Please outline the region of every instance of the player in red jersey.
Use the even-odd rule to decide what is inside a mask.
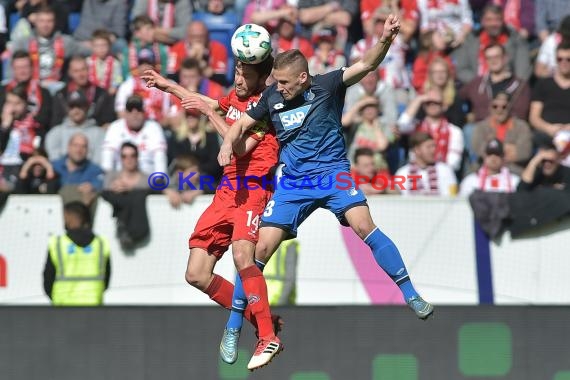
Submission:
[[[267,181],[261,181],[277,164],[279,147],[272,126],[262,123],[244,138],[235,152],[236,157],[229,166],[224,167],[224,186],[219,186],[212,202],[199,219],[189,241],[190,255],[186,272],[187,282],[205,293],[224,308],[230,309],[232,305],[233,283],[212,272],[216,263],[231,245],[235,264],[240,276],[248,301],[243,315],[257,327],[259,338],[255,352],[248,365],[248,369],[252,370],[267,364],[282,349],[282,345],[275,333],[269,307],[266,284],[261,271],[254,263],[254,253],[258,235],[258,224],[265,207],[272,194],[272,189],[267,189]],[[181,99],[193,99],[192,104],[208,117],[219,134],[224,137],[231,125],[240,118],[241,114],[253,106],[259,99],[272,68],[274,58],[270,57],[263,62],[255,65],[236,62],[234,88],[227,96],[217,100],[192,92],[164,78],[154,71],[146,71],[142,77],[150,86],[172,94]],[[238,186],[237,180],[246,176],[258,179],[258,184],[248,180],[249,186]],[[216,113],[218,109],[225,112],[225,121]],[[235,359],[222,357],[225,361],[230,362]]]

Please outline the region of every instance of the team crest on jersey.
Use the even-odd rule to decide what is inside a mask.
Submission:
[[[315,94],[309,89],[310,90],[305,91],[304,95],[304,99],[307,101],[310,101],[314,99],[315,98]]]
[[[311,103],[302,107],[296,108],[279,114],[280,119],[283,126],[285,130],[290,130],[298,128],[302,125],[311,107]]]

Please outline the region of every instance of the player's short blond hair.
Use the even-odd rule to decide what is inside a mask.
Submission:
[[[292,68],[300,73],[303,72],[309,72],[308,67],[308,62],[305,56],[297,49],[293,49],[281,53],[276,56],[275,61],[273,67],[275,70],[279,70],[287,68]]]

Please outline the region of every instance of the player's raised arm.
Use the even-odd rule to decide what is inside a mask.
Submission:
[[[147,82],[147,87],[154,87],[164,92],[172,94],[181,100],[195,95],[204,101],[215,110],[218,109],[218,104],[217,100],[211,98],[185,88],[176,83],[165,78],[155,71],[153,70],[146,70],[140,77]]]
[[[221,166],[229,165],[234,151],[234,146],[240,150],[244,148],[239,145],[243,138],[245,132],[254,126],[258,122],[246,113],[242,113],[240,119],[235,122],[226,134],[218,155],[218,161]]]
[[[385,57],[392,42],[398,34],[400,27],[400,22],[399,17],[391,14],[388,17],[384,25],[384,30],[377,43],[364,54],[363,58],[346,69],[343,75],[343,81],[346,86],[350,86],[360,81],[368,73],[376,69]]]

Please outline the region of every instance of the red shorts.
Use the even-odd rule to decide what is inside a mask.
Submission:
[[[261,218],[267,203],[274,192],[262,188],[233,190],[227,187],[223,187],[216,191],[213,201],[200,217],[194,231],[189,240],[189,248],[201,248],[220,259],[234,240],[247,240],[257,244],[258,236],[258,229]]]

